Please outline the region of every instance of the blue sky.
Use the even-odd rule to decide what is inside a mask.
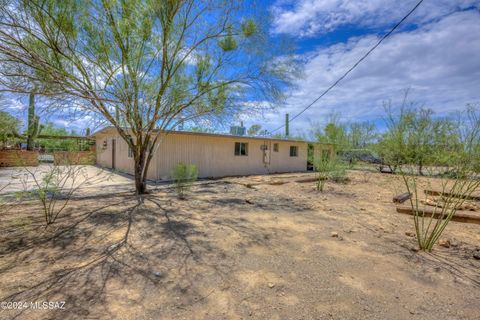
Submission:
[[[419,105],[431,108],[439,115],[460,112],[468,103],[480,104],[480,2],[471,0],[426,0],[408,21],[375,51],[337,87],[291,124],[291,132],[298,134],[309,132],[312,123],[325,123],[333,113],[343,121],[373,121],[380,124],[384,115],[383,104],[390,99],[394,105],[400,103],[406,89],[410,91],[409,98]],[[296,86],[286,92],[287,98],[285,105],[277,106],[273,111],[265,111],[262,116],[240,116],[237,120],[243,120],[247,126],[258,122],[268,131],[283,124],[284,114],[288,112],[292,116],[304,108],[360,58],[370,47],[414,6],[418,0],[372,0],[366,1],[344,0],[278,0],[260,3],[271,15],[269,34],[274,40],[281,36],[287,36],[295,40],[297,47],[296,52],[304,70],[304,76],[296,81]],[[79,131],[92,123],[90,118],[84,118],[73,121],[62,116],[50,115],[48,119],[58,125]],[[26,97],[11,96],[8,110],[24,118],[27,101]]]
[[[402,100],[405,90],[409,89],[410,100],[418,105],[431,108],[439,115],[455,113],[465,108],[466,103],[476,104],[480,102],[480,2],[464,0],[426,0],[411,17],[338,86],[290,125],[291,130],[295,133],[308,133],[312,123],[325,123],[333,113],[343,121],[372,121],[381,125],[384,114],[384,102],[391,100],[393,105],[398,105]],[[283,114],[287,112],[292,116],[302,110],[359,59],[366,51],[416,4],[417,0],[396,1],[392,0],[349,1],[345,0],[278,0],[268,5],[273,21],[271,28],[272,36],[287,35],[297,39],[298,53],[302,58],[305,76],[297,81],[296,88],[289,90],[286,105],[272,112],[265,113],[262,122],[267,129],[274,129],[284,122]],[[246,123],[260,122],[256,119]]]

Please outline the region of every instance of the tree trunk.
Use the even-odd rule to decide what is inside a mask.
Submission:
[[[135,173],[135,184],[136,194],[138,195],[147,193],[147,188],[146,179],[142,176],[141,172],[137,172],[137,168],[136,166]]]
[[[135,184],[136,194],[138,195],[147,193],[147,189],[146,176],[147,170],[145,170],[145,150],[141,150],[139,155],[135,159],[134,171],[135,177]]]
[[[32,151],[34,147],[33,148],[34,144],[33,138],[29,135],[27,137],[27,145],[26,149],[29,151]]]

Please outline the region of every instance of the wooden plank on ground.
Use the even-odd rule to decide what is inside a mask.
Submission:
[[[315,182],[319,180],[319,179],[318,177],[309,177],[311,178],[306,178],[295,180],[296,183],[302,183]],[[322,180],[327,180],[327,178],[323,177],[321,178],[319,178]]]
[[[295,182],[299,183],[303,183],[314,182],[318,180],[319,179],[314,177],[312,178],[311,176],[310,178],[306,178],[295,180]]]
[[[393,172],[391,168],[387,166],[383,166],[379,167],[379,169],[380,173],[393,174]]]
[[[453,194],[449,192],[445,192],[433,190],[425,189],[424,192],[425,194],[435,196],[442,196],[451,197],[460,198],[468,200],[480,201],[480,195],[476,195],[464,196],[456,194]]]
[[[469,212],[461,211],[457,211],[454,215],[451,220],[457,222],[465,223],[480,224],[480,215]],[[440,210],[433,211],[435,210],[428,208],[424,208],[423,211],[425,216],[428,217],[432,216],[437,219],[441,218],[441,214]],[[398,213],[413,215],[416,215],[410,206],[398,206],[396,209]]]
[[[411,198],[412,194],[408,192],[407,192],[405,193],[404,193],[394,196],[392,200],[395,203],[402,203]]]

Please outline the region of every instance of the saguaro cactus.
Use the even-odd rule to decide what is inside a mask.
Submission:
[[[28,116],[27,139],[27,150],[33,150],[35,140],[39,134],[43,126],[41,124],[40,126],[40,121],[39,117],[35,114],[35,97],[34,93],[30,93],[29,100]]]

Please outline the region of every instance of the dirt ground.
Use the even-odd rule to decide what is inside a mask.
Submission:
[[[19,310],[0,310],[0,319],[436,319],[480,319],[480,261],[472,256],[480,244],[480,225],[451,222],[442,237],[454,244],[448,248],[436,246],[432,253],[415,252],[416,239],[406,234],[413,231],[413,217],[395,212],[392,196],[402,190],[399,177],[351,170],[348,184],[327,183],[324,193],[314,191],[314,183],[297,183],[298,175],[234,178],[200,182],[193,187],[186,200],[178,200],[172,188],[164,185],[139,201],[135,196],[106,194],[73,200],[55,224],[45,229],[40,207],[34,203],[18,205],[2,212],[0,228],[0,301],[35,302],[65,301],[64,309],[36,310],[30,307]]]

